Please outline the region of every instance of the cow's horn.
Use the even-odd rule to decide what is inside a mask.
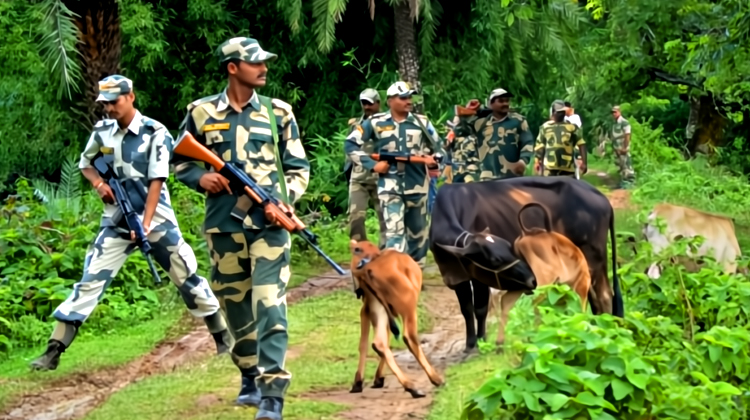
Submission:
[[[436,243],[436,245],[453,254],[456,254],[463,255],[467,252],[467,248],[458,247]]]

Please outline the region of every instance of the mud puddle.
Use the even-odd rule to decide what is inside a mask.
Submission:
[[[179,338],[162,342],[149,353],[123,366],[90,372],[73,374],[63,379],[46,384],[44,391],[22,395],[8,404],[0,414],[1,420],[71,420],[83,418],[92,410],[107,400],[109,396],[130,384],[160,373],[170,372],[181,366],[216,354],[216,346],[204,323],[191,317],[195,329]],[[350,276],[341,276],[333,272],[309,279],[299,286],[289,290],[287,294],[287,304],[292,304],[304,298],[320,295],[351,286]]]
[[[413,380],[418,388],[427,395],[423,398],[414,399],[406,392],[391,371],[385,367],[385,388],[375,389],[371,388],[374,377],[370,376],[365,378],[365,387],[362,393],[349,393],[350,384],[344,389],[323,391],[301,394],[302,398],[327,401],[349,405],[349,409],[336,415],[337,418],[349,420],[370,420],[376,417],[391,420],[423,419],[427,417],[436,390],[412,354],[407,350],[401,350],[393,353],[400,368]],[[434,320],[432,332],[420,334],[422,349],[432,365],[445,378],[445,369],[449,366],[466,360],[464,322],[459,309],[455,293],[443,285],[439,279],[425,279],[425,288],[420,299],[424,301]],[[378,362],[371,350],[368,359],[368,366]],[[352,381],[356,370],[356,359],[350,361]]]

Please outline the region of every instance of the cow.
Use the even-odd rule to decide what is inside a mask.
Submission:
[[[687,256],[692,257],[710,256],[723,266],[723,271],[728,274],[733,274],[737,272],[737,258],[742,254],[735,233],[733,220],[728,217],[705,212],[686,207],[663,203],[656,205],[650,213],[642,231],[643,235],[652,246],[653,252],[658,253],[669,246],[672,242],[681,238],[690,238],[701,235],[705,240],[695,254],[688,249]],[[659,279],[661,272],[661,268],[658,263],[653,263],[647,270],[648,276],[653,279]],[[684,258],[678,258],[691,271],[697,271],[700,261],[696,264]],[[666,226],[664,234],[659,232],[657,219],[662,219]]]
[[[381,252],[377,247],[368,241],[350,240],[350,250],[352,255],[351,271],[361,289],[363,304],[360,312],[361,332],[359,348],[359,363],[350,393],[363,392],[363,377],[368,347],[370,323],[375,331],[372,347],[380,359],[375,375],[373,388],[382,388],[384,384],[383,370],[386,363],[407,392],[414,398],[426,397],[399,368],[389,347],[390,343],[388,329],[398,338],[399,332],[395,317],[401,317],[404,329],[403,341],[425,371],[434,386],[442,386],[443,380],[436,370],[430,364],[421,348],[418,333],[418,323],[417,306],[422,283],[422,272],[418,264],[408,255],[393,249],[387,249]]]
[[[607,263],[607,232],[609,228],[612,248],[612,266],[615,267],[616,253],[614,211],[608,199],[595,188],[586,182],[567,177],[546,177],[530,176],[480,182],[444,185],[437,196],[431,216],[429,244],[445,285],[456,293],[466,325],[466,353],[475,349],[477,340],[485,338],[490,288],[532,294],[537,282],[530,266],[513,252],[512,244],[522,233],[517,221],[518,213],[523,206],[533,201],[545,205],[551,214],[551,229],[565,236],[583,252],[591,273],[591,287],[588,294],[592,314],[610,313],[623,318],[624,310],[618,277],[614,268],[612,288],[609,283]],[[506,305],[509,293],[505,293],[500,304]],[[497,345],[502,345],[504,337],[498,333]]]

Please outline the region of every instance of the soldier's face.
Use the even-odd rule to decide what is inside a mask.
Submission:
[[[510,97],[504,96],[502,97],[493,98],[493,99],[490,105],[492,110],[496,112],[503,113],[507,113],[509,109],[510,105]]]
[[[267,67],[265,63],[249,63],[241,61],[237,67],[230,63],[227,69],[230,75],[232,75],[242,84],[248,87],[253,88],[265,86],[266,84]]]
[[[412,100],[411,95],[403,98],[398,96],[394,96],[389,99],[389,108],[393,111],[400,113],[406,113],[412,111]]]
[[[134,92],[128,92],[130,93],[118,96],[116,100],[103,102],[104,109],[109,118],[115,119],[119,119],[129,114],[133,107],[134,96]]]
[[[619,118],[621,114],[620,111],[619,111],[615,110],[617,111],[612,111],[612,115],[615,120]]]
[[[366,115],[372,115],[380,111],[380,101],[372,103],[365,101],[361,101],[360,100],[363,111]]]

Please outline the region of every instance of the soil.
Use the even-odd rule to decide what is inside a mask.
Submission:
[[[126,386],[155,374],[169,372],[181,366],[216,354],[216,348],[212,337],[202,322],[189,316],[194,327],[192,331],[178,338],[163,341],[149,353],[123,366],[103,369],[92,372],[76,373],[63,379],[45,384],[44,389],[30,394],[21,395],[9,403],[0,414],[1,420],[70,420],[79,419],[104,402],[113,394]],[[320,295],[351,286],[350,276],[340,276],[334,271],[308,280],[299,286],[289,290],[287,294],[287,304],[292,304],[304,298]],[[203,401],[202,404],[211,404],[211,401]],[[294,355],[294,350],[289,351]]]
[[[372,413],[377,413],[377,418],[396,420],[424,419],[428,415],[436,388],[430,383],[426,374],[411,353],[407,349],[393,353],[397,364],[415,383],[417,388],[426,394],[424,398],[413,398],[405,390],[388,368],[385,369],[385,387],[377,389],[371,388],[374,378],[365,378],[365,387],[362,393],[349,393],[350,384],[344,389],[326,390],[300,395],[308,399],[322,400],[349,405],[349,410],[337,414],[337,418],[348,420],[369,420],[374,418]],[[445,369],[449,366],[464,361],[467,356],[463,351],[465,346],[465,337],[464,322],[459,309],[455,293],[443,285],[439,276],[424,279],[425,288],[420,299],[423,300],[434,321],[432,331],[420,335],[421,347],[431,364],[444,377]],[[373,351],[370,351],[367,365],[378,363]],[[429,267],[425,269],[425,274],[436,268]],[[356,368],[353,363],[352,381]]]

